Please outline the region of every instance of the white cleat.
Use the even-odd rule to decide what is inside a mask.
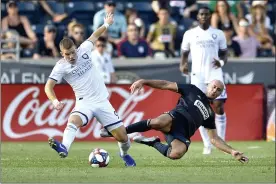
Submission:
[[[204,147],[203,150],[202,154],[206,155],[210,155],[212,151],[212,148],[210,147]]]

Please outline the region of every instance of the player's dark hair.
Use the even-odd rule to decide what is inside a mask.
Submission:
[[[66,37],[62,39],[59,44],[60,50],[65,49],[69,49],[74,46],[74,44],[73,40],[67,37]]]
[[[105,37],[99,37],[97,41],[101,42],[105,44],[107,41]]]
[[[161,7],[158,12],[162,11],[160,10],[164,10],[167,11],[169,13],[170,13],[168,8],[162,7]]]
[[[203,7],[199,7],[198,11],[202,9],[209,10],[210,14],[211,13],[211,9],[207,6],[201,6]]]

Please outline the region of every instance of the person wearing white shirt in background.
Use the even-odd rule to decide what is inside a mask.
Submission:
[[[201,7],[198,12],[197,18],[199,22],[199,26],[189,30],[184,33],[181,49],[182,49],[182,56],[180,66],[180,71],[184,73],[184,74],[188,74],[188,57],[191,51],[192,64],[191,77],[191,84],[193,84],[206,93],[208,83],[209,83],[213,80],[218,80],[223,81],[223,75],[222,68],[227,62],[227,44],[225,36],[223,32],[210,26],[211,14],[211,10],[207,7]],[[226,115],[224,112],[224,104],[227,98],[226,90],[224,89],[220,96],[214,100],[213,99],[214,110],[216,114],[215,121],[218,134],[225,141],[226,123]],[[199,128],[204,145],[203,154],[210,154],[212,146],[210,141],[206,130],[202,126]]]
[[[117,80],[113,64],[111,58],[110,54],[105,50],[106,44],[107,44],[107,40],[103,37],[99,37],[99,38],[96,42],[96,47],[92,52],[92,57],[98,70],[103,78],[105,83],[108,84],[112,83],[116,83]]]
[[[73,41],[69,38],[63,38],[59,45],[63,58],[58,61],[54,67],[45,86],[45,92],[48,98],[52,102],[54,109],[59,110],[65,106],[63,102],[58,100],[54,88],[57,82],[63,79],[65,79],[72,88],[75,94],[76,100],[76,104],[69,117],[68,122],[63,134],[63,140],[60,142],[52,137],[48,140],[51,148],[57,152],[61,158],[67,157],[70,148],[77,134],[78,129],[90,122],[94,116],[114,137],[118,141],[118,145],[120,149],[120,155],[126,166],[131,167],[136,166],[136,164],[132,157],[128,153],[130,146],[130,141],[127,135],[126,130],[120,118],[108,99],[109,94],[102,77],[96,67],[94,59],[91,55],[92,50],[96,41],[109,26],[113,24],[113,13],[108,13],[104,19],[104,24],[97,29],[92,35],[77,48]]]

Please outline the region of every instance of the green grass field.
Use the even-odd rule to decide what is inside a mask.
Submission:
[[[190,182],[275,182],[275,143],[269,143],[263,142],[230,142],[231,145],[242,151],[249,157],[250,161],[246,164],[242,164],[232,158],[230,155],[214,150],[211,156],[202,156],[202,143],[196,142],[192,143],[188,152],[181,160],[171,160],[164,157],[154,149],[146,146],[133,143],[130,153],[136,160],[137,167],[133,168],[126,168],[121,160],[118,156],[118,149],[116,143],[87,142],[83,143],[77,142],[73,144],[68,158],[64,159],[60,159],[55,151],[50,149],[47,142],[33,143],[2,143],[1,148],[1,164],[2,172],[0,176],[2,183],[11,182],[33,182],[31,183],[52,182],[56,183],[63,182],[79,183],[84,182],[88,183],[97,182],[123,182],[166,183],[181,182],[181,183]],[[91,150],[97,147],[105,149],[109,152],[111,158],[110,163],[107,168],[93,168],[88,165],[88,156]]]

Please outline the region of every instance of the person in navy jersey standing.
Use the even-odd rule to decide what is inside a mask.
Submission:
[[[133,24],[129,24],[127,28],[127,38],[120,43],[119,42],[118,49],[118,54],[119,58],[121,56],[130,58],[133,57],[146,57],[151,55],[151,51],[149,46],[147,42],[144,40],[139,38],[137,25]]]

